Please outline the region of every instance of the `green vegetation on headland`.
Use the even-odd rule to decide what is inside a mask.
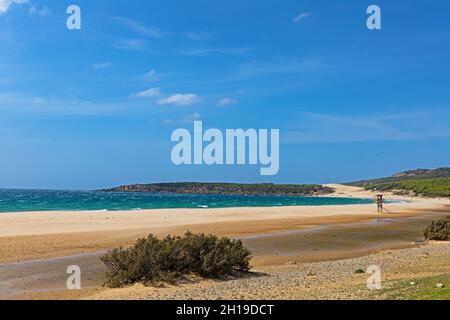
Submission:
[[[388,183],[399,182],[411,180],[426,180],[440,178],[450,178],[450,168],[440,168],[436,169],[421,169],[411,170],[399,173],[396,174],[390,177],[374,179],[370,180],[364,180],[348,183],[345,185],[364,187],[381,184]]]
[[[161,193],[196,194],[227,195],[255,195],[278,196],[312,196],[325,195],[333,193],[335,189],[315,184],[307,185],[291,185],[285,184],[281,185],[273,184],[248,184],[226,183],[160,183],[158,184],[140,184],[116,187],[116,188],[101,190],[108,192],[138,192]]]
[[[443,197],[450,198],[450,178],[436,178],[438,179],[416,180],[411,180],[395,182],[390,182],[371,185],[365,187],[365,189],[370,190],[383,192],[384,191],[392,191],[396,193],[396,194],[407,195],[411,194],[412,195],[428,197]]]
[[[195,234],[188,232],[182,237],[174,237],[168,236],[161,240],[150,234],[147,239],[139,239],[134,246],[126,249],[117,249],[111,250],[100,258],[107,268],[104,286],[116,288],[137,283],[148,284],[162,282],[174,282],[181,277],[192,274],[212,278],[220,278],[228,276],[235,276],[247,272],[250,268],[251,252],[244,247],[241,241],[228,238],[219,238],[213,235]]]
[[[450,168],[440,168],[435,170],[421,169],[408,171],[396,174],[391,177],[370,180],[366,180],[349,183],[347,185],[364,187],[366,190],[370,190],[383,192],[388,191],[392,191],[398,194],[407,195],[413,195],[429,197],[445,197],[450,198]]]

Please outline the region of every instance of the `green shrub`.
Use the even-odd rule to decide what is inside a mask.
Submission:
[[[131,284],[138,283],[174,282],[183,275],[190,274],[196,274],[208,277],[221,277],[231,275],[235,275],[239,272],[247,272],[250,268],[249,264],[251,253],[243,245],[241,241],[227,238],[219,238],[213,235],[195,234],[188,232],[182,237],[173,237],[169,236],[161,240],[150,234],[147,239],[139,239],[134,246],[127,248],[113,249],[100,258],[107,268],[104,285],[110,287],[120,287]]]
[[[446,217],[435,221],[433,221],[431,225],[424,230],[424,235],[427,240],[432,240],[445,241],[450,240],[450,216]]]
[[[249,268],[249,252],[242,244],[242,242],[233,240],[226,238],[216,239],[216,240],[212,248],[202,256],[201,274],[209,277],[223,276],[233,274],[234,270],[243,270],[247,271]]]
[[[412,193],[416,195],[428,197],[445,197],[450,198],[450,178],[434,178],[436,179],[416,180],[394,181],[368,185],[364,187],[368,190],[372,190],[381,192],[388,191],[401,191],[404,193]]]

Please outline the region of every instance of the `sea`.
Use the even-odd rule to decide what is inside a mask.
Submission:
[[[241,207],[266,207],[289,206],[320,206],[366,204],[372,204],[374,199],[354,198],[320,197],[269,196],[231,195],[178,194],[163,194],[128,192],[75,191],[49,190],[22,190],[0,189],[0,212],[59,211],[110,211],[156,209],[179,208],[218,208]]]

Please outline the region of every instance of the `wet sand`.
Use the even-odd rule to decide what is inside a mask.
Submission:
[[[162,288],[148,287],[139,284],[124,288],[103,290],[88,294],[83,298],[92,300],[129,299],[135,300],[144,299],[164,299],[215,300],[227,299],[240,301],[249,299],[264,300],[324,300],[328,299],[347,300],[369,299],[373,300],[384,299],[411,299],[411,292],[417,292],[425,299],[437,299],[439,295],[445,300],[445,293],[449,290],[436,288],[436,283],[443,283],[447,289],[450,284],[450,242],[443,243],[429,243],[420,247],[395,250],[384,251],[366,256],[342,260],[279,265],[256,268],[259,273],[248,277],[221,281],[204,280],[180,284],[176,286],[166,286]],[[358,269],[367,270],[368,266],[379,266],[381,273],[382,290],[368,290],[367,281],[370,275],[366,273],[354,273]]]
[[[295,230],[271,234],[264,234],[242,237],[245,244],[254,254],[254,264],[258,266],[277,264],[290,261],[303,262],[309,262],[326,261],[357,257],[389,249],[397,249],[424,245],[423,229],[433,221],[446,215],[442,212],[429,212],[425,214],[413,217],[395,218],[376,218],[365,222],[346,224],[332,224],[309,228],[302,230]]]
[[[30,261],[19,263],[0,265],[0,299],[11,297],[15,297],[28,294],[39,294],[44,295],[50,293],[63,291],[69,295],[70,293],[67,289],[66,283],[67,279],[70,275],[66,273],[68,266],[75,265],[79,266],[82,271],[82,286],[84,294],[90,289],[102,287],[102,275],[104,271],[103,265],[99,259],[100,253],[94,254],[84,254],[59,258]],[[75,291],[73,294],[81,293]]]

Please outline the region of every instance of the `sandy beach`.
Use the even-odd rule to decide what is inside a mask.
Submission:
[[[301,229],[324,224],[346,223],[357,222],[379,217],[408,216],[428,211],[445,210],[445,206],[450,204],[450,200],[409,198],[387,194],[387,199],[402,201],[386,205],[384,215],[377,214],[375,205],[317,206],[255,208],[189,209],[140,210],[134,211],[95,212],[82,211],[78,212],[44,212],[4,213],[0,214],[0,262],[4,263],[35,259],[48,258],[103,250],[114,247],[130,245],[138,238],[152,233],[159,236],[170,234],[181,234],[187,231],[210,233],[219,235],[236,237],[255,234]],[[337,185],[329,185],[337,190],[333,196],[347,197],[371,198],[375,195],[360,188]]]
[[[33,263],[38,259],[57,259],[65,257],[86,258],[85,254],[92,254],[97,260],[99,254],[110,248],[131,245],[138,237],[144,237],[150,233],[162,236],[169,234],[182,234],[188,230],[240,238],[254,251],[253,265],[257,271],[266,272],[290,263],[308,263],[344,259],[355,259],[389,249],[391,250],[419,246],[409,234],[418,230],[427,222],[415,219],[433,219],[427,215],[442,216],[449,212],[450,200],[440,199],[409,198],[386,193],[387,200],[397,200],[398,202],[386,204],[384,214],[377,214],[375,205],[316,206],[259,208],[193,209],[179,209],[106,212],[50,212],[4,213],[0,214],[0,261],[5,269],[20,262],[24,267],[33,269]],[[343,197],[373,198],[374,194],[360,188],[337,185],[329,185],[337,190],[332,196]],[[64,297],[80,298],[86,296],[99,288],[99,280],[93,280],[91,287],[96,289],[85,289],[82,294],[65,291]],[[403,228],[405,232],[398,237],[394,233],[390,238],[382,239],[382,232],[393,228]],[[368,236],[356,246],[353,238],[345,239],[347,235],[358,235],[365,232]],[[377,219],[393,219],[388,225],[381,224],[374,227],[373,222]],[[291,247],[289,243],[308,243],[308,239],[315,239],[306,247]],[[91,267],[95,272],[91,279],[96,278],[101,271],[100,267]],[[48,260],[57,265],[66,265],[67,261]],[[341,243],[331,246],[333,239],[342,239]],[[407,227],[403,227],[403,219],[411,219]],[[304,232],[314,232],[314,237]],[[86,265],[93,266],[87,258]]]

